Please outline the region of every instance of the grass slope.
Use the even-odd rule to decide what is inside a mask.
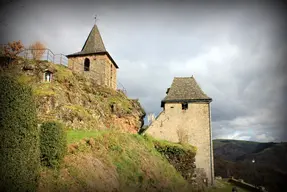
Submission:
[[[156,150],[154,146],[154,138],[134,134],[122,133],[115,131],[78,131],[72,130],[68,132],[68,142],[73,143],[77,142],[76,150],[66,156],[64,162],[59,170],[54,170],[44,169],[42,172],[41,182],[38,191],[129,191],[185,191],[190,189],[190,185],[176,170],[167,160],[167,159]],[[186,150],[195,150],[190,146],[182,146],[178,144],[169,143],[165,141],[156,141],[175,147],[182,148]],[[72,143],[70,147],[76,145]]]

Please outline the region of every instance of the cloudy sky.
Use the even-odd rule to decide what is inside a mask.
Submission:
[[[0,26],[1,40],[0,45],[14,40],[21,40],[27,46],[37,40],[42,42],[55,53],[69,54],[80,51],[94,23],[94,15],[98,16],[97,24],[107,49],[119,66],[118,75],[118,80],[127,90],[129,98],[139,98],[147,113],[153,113],[157,114],[161,111],[160,102],[165,95],[166,89],[171,85],[173,77],[186,76],[194,76],[207,95],[213,98],[212,109],[213,138],[239,139],[261,141],[287,141],[286,131],[286,105],[284,99],[286,91],[285,72],[287,72],[284,57],[287,52],[286,39],[287,23],[278,4],[255,3],[241,4],[237,3],[227,4],[220,2],[216,4],[179,1],[173,3],[166,1],[158,1],[158,3],[136,3],[120,2],[78,1],[35,1],[16,0],[2,4]]]

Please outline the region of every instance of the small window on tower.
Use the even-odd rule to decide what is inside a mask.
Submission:
[[[182,103],[182,110],[187,110],[188,108],[188,103]]]
[[[84,71],[90,71],[90,60],[87,58],[85,58],[84,63]]]

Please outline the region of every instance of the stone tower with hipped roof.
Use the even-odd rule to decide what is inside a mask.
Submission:
[[[116,63],[105,48],[102,38],[98,29],[97,25],[95,24],[89,34],[81,51],[73,54],[67,55],[68,61],[68,66],[71,70],[82,73],[86,76],[95,79],[98,84],[101,85],[107,86],[113,89],[117,89],[117,69],[119,68]]]
[[[212,140],[211,117],[210,104],[212,99],[203,92],[193,76],[191,77],[175,77],[170,88],[167,89],[166,96],[161,102],[161,106],[163,110],[148,128],[145,132],[146,133],[156,138],[167,140],[173,142],[185,142],[197,147],[197,151],[195,159],[196,167],[205,171],[207,178],[208,185],[214,185],[214,176],[213,153]]]

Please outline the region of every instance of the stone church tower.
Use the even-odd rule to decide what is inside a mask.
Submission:
[[[166,96],[161,103],[163,110],[156,119],[145,132],[146,133],[156,138],[167,140],[173,142],[187,142],[192,145],[197,147],[197,153],[195,159],[196,167],[204,170],[207,176],[208,185],[213,185],[214,183],[213,147],[212,146],[210,103],[213,100],[203,92],[197,83],[193,76],[191,77],[175,77],[170,88],[167,89]]]
[[[73,54],[67,55],[68,61],[68,68],[74,71],[83,73],[85,75],[96,80],[99,85],[107,86],[113,89],[117,89],[117,69],[119,68],[113,59],[108,52],[105,47],[99,31],[97,25],[95,24],[92,29],[81,51]]]

